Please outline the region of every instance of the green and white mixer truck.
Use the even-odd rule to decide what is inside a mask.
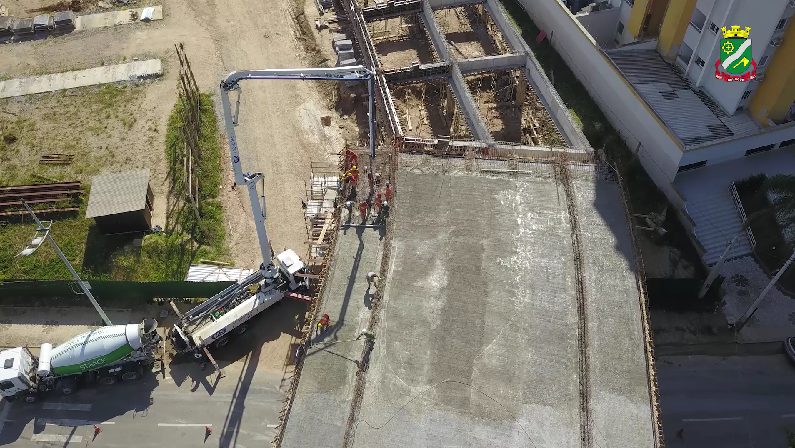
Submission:
[[[35,357],[27,347],[18,347],[0,351],[0,396],[9,400],[19,399],[32,403],[49,393],[73,394],[79,386],[97,382],[102,385],[111,385],[120,380],[130,381],[139,379],[145,371],[151,368],[162,339],[156,331],[157,323],[154,319],[146,319],[140,324],[106,326],[79,335],[54,348],[48,342],[41,345],[39,356]]]

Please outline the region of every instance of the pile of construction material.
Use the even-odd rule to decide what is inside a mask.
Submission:
[[[333,47],[338,57],[336,65],[338,67],[350,66],[357,65],[357,60],[356,60],[352,42],[345,34],[333,34],[332,41]]]
[[[0,38],[23,38],[31,36],[35,34],[62,33],[67,33],[75,30],[75,13],[71,11],[64,11],[56,13],[54,16],[47,14],[42,14],[32,18],[27,18],[17,19],[7,16],[0,16]]]

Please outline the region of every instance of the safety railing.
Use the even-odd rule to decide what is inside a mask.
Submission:
[[[751,229],[750,225],[748,225],[746,213],[744,207],[737,191],[735,182],[731,182],[729,189],[736,209],[738,213],[739,217],[741,221],[741,225],[745,226],[746,235],[747,235],[751,249],[754,250],[756,245],[755,237]]]

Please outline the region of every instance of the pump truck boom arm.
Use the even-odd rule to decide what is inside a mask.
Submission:
[[[268,240],[264,223],[265,219],[265,204],[264,193],[261,205],[256,190],[256,183],[264,176],[260,173],[243,175],[235,131],[236,121],[233,115],[229,96],[229,92],[233,90],[240,92],[239,82],[245,80],[296,80],[367,81],[369,98],[369,115],[370,151],[371,159],[375,157],[375,104],[373,92],[374,88],[374,77],[372,72],[362,66],[351,66],[349,67],[327,68],[274,69],[239,71],[230,73],[220,84],[222,104],[224,113],[225,126],[228,138],[233,168],[235,175],[235,184],[247,186],[263,258],[266,270],[270,270],[272,263],[271,247]],[[239,110],[239,98],[235,110]]]

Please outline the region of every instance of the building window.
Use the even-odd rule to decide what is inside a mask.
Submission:
[[[776,30],[780,30],[784,28],[786,24],[787,20],[788,19],[781,19],[778,23],[776,27]]]
[[[750,90],[746,90],[743,94],[742,96],[742,100],[748,99],[750,96],[752,92]]]
[[[713,32],[713,34],[717,35],[720,30],[718,26],[714,23],[710,22],[709,30]]]
[[[795,144],[795,139],[792,139],[784,141],[779,145],[779,148],[790,146],[794,144]]]
[[[694,26],[700,33],[706,21],[706,16],[697,8],[695,8],[691,17],[690,24]]]
[[[761,57],[759,61],[759,66],[763,66],[766,65],[767,61],[768,61],[769,57],[768,55],[765,55]]]
[[[695,63],[699,66],[703,68],[705,65],[705,63],[703,59],[698,56],[696,56]]]
[[[678,59],[679,57],[686,66],[690,61],[692,57],[693,53],[693,51],[687,44],[683,42],[681,45],[678,55]]]
[[[617,29],[617,33],[618,35],[622,35],[625,28],[624,24],[621,22],[619,22],[618,25]]]
[[[682,172],[699,168],[706,166],[707,161],[702,161],[698,162],[678,167],[678,172]]]
[[[768,145],[767,145],[752,149],[748,150],[745,152],[745,156],[749,156],[755,154],[771,150],[774,148],[775,144],[770,144]]]

